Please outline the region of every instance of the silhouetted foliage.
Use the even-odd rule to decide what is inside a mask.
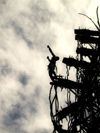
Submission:
[[[66,76],[60,75],[57,74],[57,70],[56,63],[59,59],[59,57],[55,55],[49,45],[48,48],[51,54],[52,54],[52,58],[47,57],[49,61],[48,69],[49,75],[51,79],[52,82],[50,82],[51,86],[49,95],[50,107],[50,112],[51,118],[54,128],[54,129],[53,133],[92,133],[90,132],[99,133],[100,131],[100,25],[98,13],[98,6],[96,10],[97,20],[97,24],[89,17],[86,15],[81,13],[81,15],[83,15],[90,19],[97,29],[97,31],[90,30],[84,29],[75,29],[75,38],[77,41],[77,50],[76,48],[77,57],[75,58],[70,58],[72,57],[66,58],[64,57],[62,62],[66,65],[67,71],[67,72]],[[63,98],[59,100],[59,92],[62,93],[63,90],[66,90],[66,101],[66,107],[61,107],[60,102]],[[74,67],[76,70],[76,81],[74,81],[70,80],[69,75],[70,67]],[[87,57],[88,59],[87,61],[83,58]],[[62,125],[65,125],[65,120],[66,122],[66,128]],[[59,91],[60,87],[61,88],[61,92]]]

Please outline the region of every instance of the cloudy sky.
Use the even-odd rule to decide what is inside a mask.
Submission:
[[[47,62],[46,56],[50,54],[47,48],[48,43],[52,48],[57,56],[58,54],[61,58],[61,59],[65,56],[75,56],[75,51],[77,43],[74,39],[74,28],[90,28],[94,29],[95,28],[91,22],[86,18],[77,13],[82,13],[86,14],[92,18],[96,21],[95,17],[96,15],[95,13],[96,7],[100,5],[100,0],[0,0],[0,133],[51,133],[53,129],[49,114],[49,104],[48,97],[50,85],[49,84],[50,81],[47,70],[48,60]],[[64,66],[60,67],[61,71]]]

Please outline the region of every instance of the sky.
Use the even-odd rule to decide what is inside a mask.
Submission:
[[[50,85],[49,84],[50,80],[49,78],[47,69],[48,61],[46,58],[50,54],[47,48],[47,45],[50,45],[56,55],[60,56],[60,63],[63,57],[76,56],[75,51],[77,46],[77,42],[75,40],[74,29],[79,28],[84,28],[95,29],[94,25],[85,17],[78,14],[79,13],[83,13],[91,17],[96,23],[96,9],[100,4],[100,0],[0,0],[0,133],[51,133],[53,129],[50,117],[49,102],[48,98]],[[63,64],[59,65],[60,72],[63,72],[65,66]]]

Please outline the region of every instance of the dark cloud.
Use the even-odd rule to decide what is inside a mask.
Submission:
[[[42,1],[39,1],[39,3],[36,3],[36,6],[35,4],[31,5],[31,12],[32,14],[31,19],[32,19],[39,23],[40,24],[45,24],[50,23],[50,22],[55,15],[52,11],[48,9],[48,4],[44,3],[43,5]]]
[[[33,1],[29,1],[27,5],[29,11],[21,10],[21,12],[17,6],[18,10],[17,9],[15,13],[13,10],[14,10],[11,4],[12,4],[15,6],[16,2],[16,0],[13,2],[12,2],[8,0],[8,2],[3,11],[3,14],[1,14],[1,19],[2,17],[4,22],[3,22],[0,27],[5,33],[12,30],[13,31],[10,36],[12,36],[12,40],[16,38],[16,41],[18,38],[21,42],[21,40],[25,42],[27,46],[31,49],[38,49],[38,50],[43,52],[46,51],[46,45],[49,44],[54,44],[55,42],[55,35],[53,31],[53,29],[51,29],[51,23],[55,17],[55,13],[50,9],[49,8],[48,1],[44,0],[44,1],[39,0]],[[21,4],[18,5],[22,6]],[[13,43],[12,45],[14,45]],[[11,5],[11,8],[10,6]]]
[[[27,74],[23,73],[21,73],[18,78],[18,79],[23,86],[24,84],[24,86],[28,84],[29,78],[29,76]]]
[[[28,111],[26,112],[28,112],[32,115],[34,115],[39,112],[38,111],[37,105],[38,99],[39,97],[33,94],[32,94],[28,97],[29,96],[25,96],[24,92],[20,93],[18,93],[18,97],[19,96],[21,100],[20,99],[20,104],[22,112]]]
[[[5,76],[6,76],[12,72],[12,70],[11,66],[8,61],[4,59],[3,61],[1,58],[0,63],[0,75]]]
[[[36,113],[38,113],[38,109],[37,106],[38,100],[36,101],[37,100],[33,97],[31,100],[27,101],[27,102],[24,107],[24,109],[28,112],[33,116],[35,117]]]
[[[16,35],[17,36],[21,37],[26,43],[29,47],[32,47],[33,44],[31,40],[27,38],[27,35],[26,37],[25,32],[22,26],[21,26],[17,23],[14,21],[13,22],[12,20],[11,25],[13,28]]]
[[[42,3],[40,0],[38,4],[38,2],[33,2],[33,4],[31,3],[30,7],[29,5],[30,11],[31,12],[23,12],[23,11],[19,13],[19,20],[15,19],[14,21],[13,17],[10,21],[9,19],[10,27],[11,29],[12,27],[16,36],[17,37],[25,41],[28,47],[31,48],[35,48],[39,50],[44,50],[46,48],[46,44],[49,43],[51,43],[55,41],[55,34],[53,32],[51,28],[51,21],[53,21],[54,16],[55,18],[55,13],[53,13],[50,9],[49,11],[48,4],[46,4],[46,1]]]
[[[0,0],[0,4],[6,4],[8,0]]]
[[[14,121],[16,121],[16,120],[21,118],[22,117],[23,117],[21,110],[22,110],[20,104],[16,104],[8,114],[9,118]]]
[[[34,96],[39,97],[41,92],[41,87],[39,86],[37,86],[34,91]]]
[[[4,121],[3,121],[5,126],[9,126],[18,125],[17,120],[22,118],[23,116],[24,118],[22,107],[21,108],[20,104],[17,104],[13,106],[12,107],[9,111],[9,113],[8,111],[4,117]]]
[[[9,110],[3,117],[3,123],[2,121],[3,125],[3,128],[6,129],[7,129],[8,133],[23,133],[25,132],[21,129],[21,120],[20,120],[23,116],[22,112],[23,112],[21,109],[20,105],[14,105],[16,106],[12,107],[13,108]],[[20,121],[18,121],[19,119]]]
[[[33,101],[29,99],[28,100],[25,98],[26,99],[26,103],[21,102],[14,105],[13,104],[10,110],[9,108],[9,111],[5,113],[5,115],[3,117],[3,122],[2,122],[4,126],[3,127],[8,129],[6,130],[10,133],[28,133],[24,131],[22,127],[23,127],[22,123],[22,119],[23,121],[27,119],[28,115],[27,117],[26,113],[27,115],[26,111],[27,112],[33,116],[34,116],[35,119],[35,114],[36,112],[37,114],[36,109],[35,105],[36,106],[35,104],[37,103],[34,103],[34,98]]]

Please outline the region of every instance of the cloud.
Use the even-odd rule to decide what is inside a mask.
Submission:
[[[26,74],[23,73],[19,75],[19,81],[20,81],[22,85],[27,85],[28,83],[29,78],[28,77]]]
[[[0,4],[6,4],[7,0],[0,0]]]
[[[89,13],[93,5],[93,0],[84,1],[82,5],[80,1],[73,0],[73,3],[69,0],[63,1],[65,0],[42,0],[44,1],[38,0],[12,0],[6,0],[4,1],[0,0],[0,106],[1,110],[0,115],[0,132],[5,133],[50,133],[53,129],[51,121],[49,114],[50,110],[49,109],[49,103],[48,99],[49,89],[50,85],[49,84],[50,80],[48,75],[47,68],[48,62],[46,58],[47,55],[50,55],[46,45],[50,44],[56,54],[62,57],[71,55],[75,57],[75,51],[77,44],[74,38],[74,28],[78,28],[79,24],[85,26],[85,20],[84,23],[76,13],[81,12]],[[60,65],[61,72],[65,70],[65,66]]]

